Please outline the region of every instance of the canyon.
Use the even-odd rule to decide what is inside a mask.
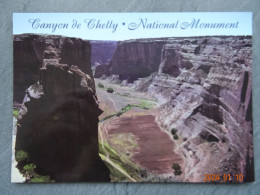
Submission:
[[[19,112],[17,119],[16,152],[23,150],[29,153],[30,162],[36,165],[36,172],[41,175],[48,175],[57,182],[85,181],[142,182],[245,182],[254,180],[253,130],[252,123],[252,36],[224,36],[139,39],[116,42],[106,41],[86,41],[81,39],[58,36],[24,34],[14,36],[14,106]],[[205,180],[205,174],[220,175],[220,180],[210,181]],[[238,181],[234,178],[236,174],[243,175],[243,181]],[[223,175],[230,175],[231,179],[226,181]],[[22,165],[18,163],[17,167],[22,171]]]
[[[220,179],[215,182],[227,182],[223,180],[223,175],[232,175],[230,182],[240,182],[235,180],[235,174],[241,174],[245,177],[243,181],[254,181],[252,114],[252,38],[248,36],[228,36],[226,37],[198,37],[176,38],[150,39],[131,40],[120,42],[110,63],[103,67],[104,75],[100,77],[105,81],[134,89],[136,91],[144,92],[157,99],[159,105],[159,110],[155,117],[162,130],[170,135],[173,128],[180,139],[175,144],[175,151],[181,155],[184,161],[182,165],[183,177],[180,181],[189,182],[206,182],[204,174],[211,174],[220,175]]]

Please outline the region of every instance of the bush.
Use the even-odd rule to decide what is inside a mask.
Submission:
[[[181,175],[182,173],[180,165],[176,163],[175,162],[172,166],[173,171],[174,169],[174,174],[177,175]]]
[[[23,168],[22,172],[25,177],[27,178],[27,182],[32,183],[47,183],[54,182],[54,180],[52,180],[51,181],[50,176],[44,176],[40,175],[35,172],[36,166],[36,165],[32,163],[30,164],[26,164]]]
[[[113,88],[109,87],[108,89],[107,87],[107,92],[109,93],[113,93],[114,92]]]
[[[31,164],[28,164],[23,167],[23,171],[31,172],[34,171],[35,167],[36,169],[36,164],[35,166],[32,162]]]
[[[173,137],[174,140],[178,140],[179,139],[178,135],[175,134]]]
[[[13,116],[17,118],[19,113],[19,110],[15,109],[13,109]]]
[[[23,150],[20,150],[16,152],[15,157],[16,160],[19,164],[19,162],[28,161],[29,158],[28,153]]]
[[[132,107],[133,106],[129,104],[120,110],[123,112],[129,111]]]
[[[104,85],[102,83],[98,83],[98,87],[103,88],[104,88]]]
[[[34,178],[30,179],[30,182],[35,183],[46,183],[55,182],[49,178],[51,177],[49,176],[45,176],[38,175],[34,176]]]
[[[171,130],[172,135],[175,135],[177,131],[177,129],[173,128]]]
[[[35,171],[34,170],[36,167],[36,165],[32,163],[30,164],[28,164],[24,166],[22,172],[27,179],[28,177],[31,178],[34,174],[35,176]]]

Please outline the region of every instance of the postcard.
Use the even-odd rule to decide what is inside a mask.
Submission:
[[[14,73],[13,114],[12,182],[25,183],[90,182],[142,182],[229,183],[242,183],[254,181],[254,165],[252,111],[252,13],[246,12],[189,12],[185,13],[13,13],[13,69]]]

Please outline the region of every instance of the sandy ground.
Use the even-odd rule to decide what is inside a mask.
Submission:
[[[144,116],[120,117],[110,121],[106,127],[108,131],[108,134],[113,134],[122,133],[126,132],[131,133],[135,136],[138,143],[138,147],[131,159],[149,171],[158,174],[172,173],[173,171],[172,167],[173,163],[183,164],[182,158],[174,152],[174,143],[167,134],[160,129],[155,121],[155,117],[151,115],[142,115]]]
[[[175,153],[175,145],[173,140],[167,133],[163,132],[155,121],[156,115],[159,113],[156,108],[159,105],[155,103],[155,107],[149,110],[146,110],[137,108],[133,108],[120,116],[111,118],[103,122],[99,130],[102,134],[102,141],[108,142],[110,146],[120,154],[124,156],[129,156],[129,160],[148,171],[155,174],[168,174],[172,175],[173,171],[172,167],[173,163],[183,164],[183,160],[179,154]],[[147,94],[135,91],[129,88],[110,84],[105,81],[97,80],[96,82],[102,82],[107,87],[112,87],[117,92],[121,94],[128,94],[128,96],[107,93],[105,89],[101,89],[97,87],[97,94],[101,108],[105,112],[100,116],[102,118],[118,111],[119,111],[128,104],[140,104],[143,100],[151,102],[155,100],[147,95]],[[131,135],[135,138],[133,139]]]

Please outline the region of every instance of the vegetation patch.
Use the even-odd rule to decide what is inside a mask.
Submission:
[[[106,91],[109,93],[113,93],[114,91],[114,89],[110,87],[109,88],[108,87]]]
[[[173,128],[171,130],[171,134],[173,135],[173,139],[176,140],[180,139],[179,138],[177,134],[175,133],[177,133],[177,129]]]
[[[115,116],[119,117],[120,116],[124,113],[130,110],[134,107],[142,109],[148,110],[153,107],[153,103],[148,102],[146,101],[142,101],[141,104],[127,104],[127,106],[125,106],[125,107],[121,109],[122,110],[118,112],[105,117],[106,118],[104,118],[99,121],[99,123],[101,123],[106,120]]]
[[[16,152],[15,157],[16,161],[19,163],[24,162],[29,160],[29,158],[28,153],[23,150],[20,150]]]
[[[110,138],[109,138],[112,143],[112,144],[117,150],[121,155],[122,156],[128,156],[129,159],[132,156],[131,149],[133,149],[137,147],[138,145],[137,141],[135,139],[134,135],[131,133],[117,133],[110,135]]]
[[[99,155],[102,159],[104,162],[107,155],[107,154],[109,155],[109,159],[127,173],[134,179],[138,181],[140,180],[140,168],[137,167],[137,166],[130,162],[125,158],[124,158],[120,155],[112,148],[106,143],[101,144],[100,142],[99,145]],[[117,179],[117,174],[118,171],[115,172],[115,170],[111,170],[110,174],[112,174],[111,177],[114,181],[115,180],[119,180],[119,178]],[[113,173],[117,173],[116,174],[113,175]],[[111,164],[110,166],[112,166]],[[114,167],[113,169],[115,169]]]
[[[181,175],[182,173],[180,165],[176,163],[173,163],[172,168],[174,170],[174,174],[177,175]]]
[[[106,143],[101,144],[100,142],[99,145],[99,153],[100,153],[106,156],[106,153],[108,153],[111,159],[112,158],[116,159],[120,158],[116,151],[112,148]]]
[[[171,131],[172,135],[175,135],[177,133],[177,129],[176,128],[172,128]]]
[[[19,110],[15,109],[13,109],[13,116],[17,118],[19,114]]]
[[[98,87],[103,88],[104,88],[104,85],[102,83],[98,83]]]
[[[37,168],[35,164],[29,162],[29,156],[27,152],[23,150],[20,150],[16,152],[15,157],[16,161],[18,162],[17,167],[26,179],[26,182],[29,183],[47,183],[54,182],[54,180],[52,180],[51,181],[50,176],[43,176],[36,173],[36,168]]]
[[[35,183],[50,183],[55,182],[49,178],[51,177],[49,176],[42,176],[37,174],[36,176],[35,174],[35,178],[34,176],[30,181],[30,182]]]
[[[108,168],[110,172],[110,176],[111,182],[117,182],[128,181],[127,177],[125,176],[118,170],[107,162],[105,161],[106,157],[104,155],[100,154],[101,159],[103,160],[105,164]]]
[[[31,183],[51,183],[55,181],[53,180],[52,179],[51,181],[50,176],[44,176],[40,175],[35,172],[36,166],[35,164],[31,163],[29,164],[28,164],[24,166],[22,171],[21,172],[26,178],[26,182]]]

